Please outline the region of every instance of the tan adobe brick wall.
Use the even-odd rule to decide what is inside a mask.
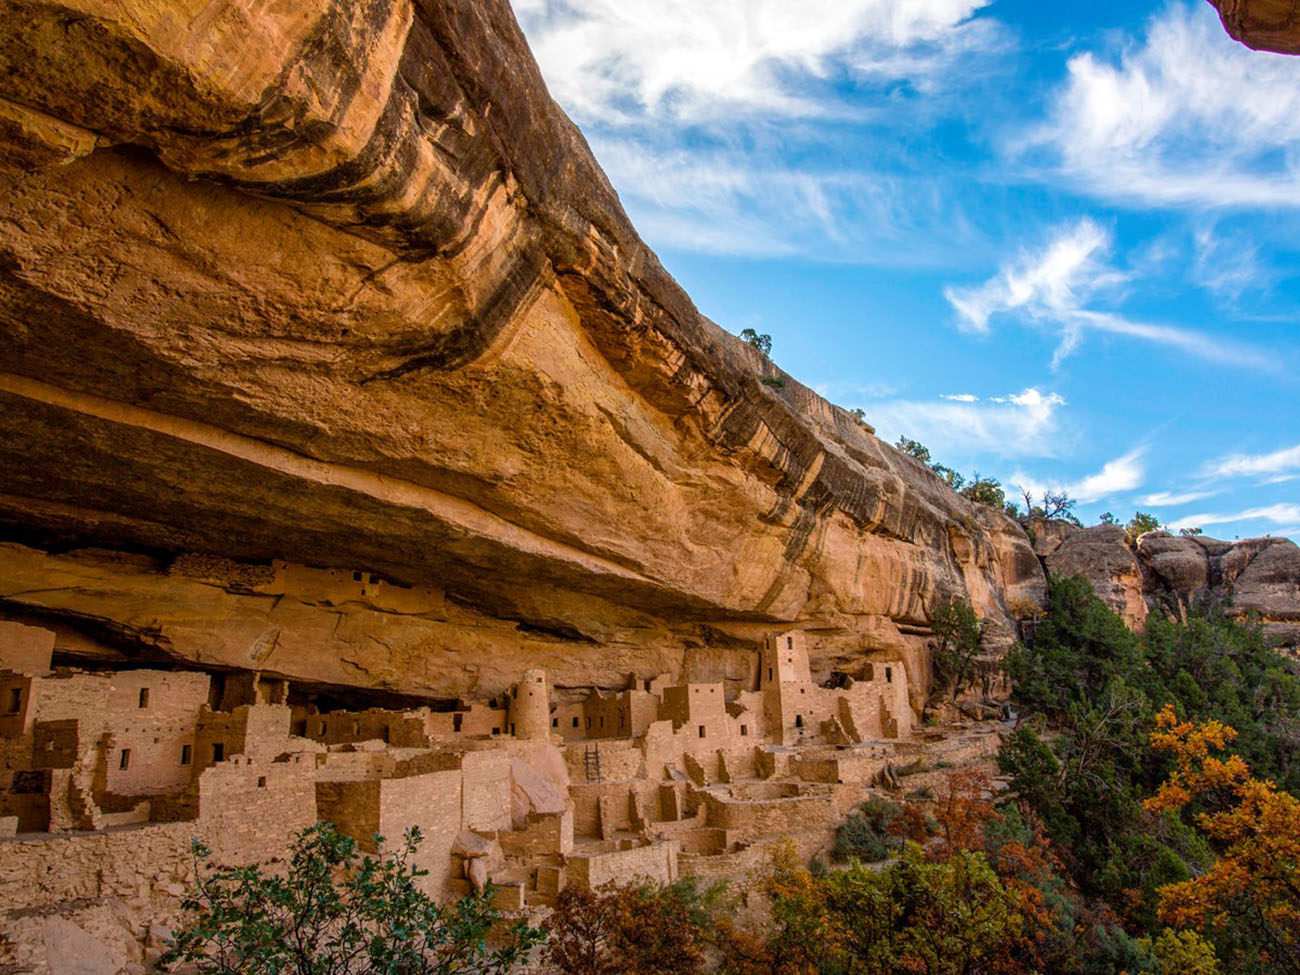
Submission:
[[[625,850],[587,854],[576,853],[567,858],[567,873],[569,881],[595,888],[610,882],[626,882],[636,879],[641,879],[670,884],[677,879],[677,842],[667,841]]]
[[[507,755],[488,752],[472,752],[465,755],[462,761],[463,784],[462,789],[462,821],[464,828],[484,832],[493,832],[511,829],[511,795],[510,760]]]
[[[109,679],[105,676],[79,673],[61,674],[35,681],[33,688],[33,695],[35,706],[35,721],[81,720],[87,729],[104,727],[108,711],[108,701],[111,687]]]
[[[55,632],[46,629],[0,619],[0,669],[33,676],[40,676],[49,672],[55,641]]]
[[[666,688],[663,694],[659,718],[672,721],[676,730],[684,726],[715,725],[723,723],[727,717],[724,684],[720,683],[692,684]]]
[[[571,781],[584,784],[587,780],[586,757],[590,747],[593,755],[598,754],[601,781],[625,781],[644,774],[645,760],[643,749],[637,742],[625,739],[571,744],[565,746],[563,752]]]
[[[354,780],[348,781],[315,782],[315,792],[318,818],[322,821],[333,824],[339,832],[353,838],[363,850],[371,851],[375,849],[373,837],[382,832],[380,818],[380,780]]]
[[[761,687],[782,683],[812,683],[805,635],[797,630],[768,636],[765,640],[760,656],[759,678]]]
[[[423,885],[429,893],[442,895],[451,876],[451,847],[460,831],[461,772],[447,771],[414,776],[407,779],[384,779],[380,785],[380,831],[386,838],[387,849],[398,849],[404,832],[411,827],[419,827],[424,839],[416,853],[415,865],[430,872]]]
[[[165,794],[183,789],[191,781],[198,711],[207,702],[210,682],[206,674],[139,670],[111,674],[106,723],[109,733],[105,753],[105,792],[115,796],[141,796]]]
[[[498,834],[498,840],[504,853],[508,856],[523,858],[570,854],[574,846],[574,811],[570,809],[558,814],[530,814],[523,829]]]
[[[442,895],[450,878],[451,848],[461,830],[462,772],[448,770],[400,779],[388,779],[381,782],[379,795],[380,833],[385,836],[387,849],[398,849],[406,830],[414,826],[420,829],[424,838],[416,854],[415,865],[430,872],[422,886],[433,895]]]
[[[116,896],[129,899],[162,895],[164,886],[187,882],[190,876],[189,846],[196,832],[192,824],[178,823],[145,826],[104,833],[89,833],[34,839],[0,840],[0,912],[23,909],[34,909],[79,900]]]
[[[89,743],[83,740],[81,723],[74,719],[38,722],[34,725],[28,762],[24,767],[40,769],[70,769],[80,761]]]
[[[50,819],[50,792],[52,776],[49,771],[25,769],[0,769],[0,818],[15,817],[14,830],[20,833],[43,832],[49,829]],[[4,857],[0,848],[0,860]]]
[[[29,733],[35,717],[35,709],[33,705],[33,678],[25,674],[0,671],[0,738],[13,739]]]
[[[317,819],[314,765],[309,756],[296,756],[287,762],[264,763],[245,759],[234,759],[207,769],[199,778],[199,826],[220,862],[241,863],[267,859],[280,854],[289,846],[293,834],[311,826]]]
[[[368,709],[363,711],[334,711],[329,713],[308,715],[305,719],[304,737],[327,744],[341,744],[375,740],[386,742],[391,740],[391,725],[407,716],[403,712],[380,709]],[[421,726],[424,722],[417,717],[417,721]]]
[[[218,753],[225,759],[240,755],[267,763],[287,751],[299,751],[309,746],[308,742],[290,737],[289,732],[292,716],[289,705],[258,704],[251,706],[242,706],[229,713],[212,710],[205,706],[200,709],[196,727],[194,754],[194,775],[212,765]]]
[[[209,701],[210,677],[204,673],[151,670],[132,670],[113,673],[108,677],[109,685],[108,708],[110,724],[118,728],[121,722],[137,723],[147,721],[183,719],[194,720],[198,710]]]
[[[833,822],[836,816],[834,797],[829,794],[751,801],[731,799],[711,791],[705,791],[700,794],[707,812],[708,825],[733,832],[742,840],[802,831],[810,824]]]

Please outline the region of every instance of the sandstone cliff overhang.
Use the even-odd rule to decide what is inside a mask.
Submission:
[[[0,182],[6,203],[0,236],[0,522],[9,538],[50,549],[95,545],[171,557],[183,552],[367,569],[404,584],[435,585],[474,610],[593,642],[659,640],[679,624],[764,627],[776,619],[823,628],[836,652],[878,642],[918,644],[936,600],[964,593],[999,627],[1008,597],[1041,593],[1042,573],[1018,525],[957,497],[925,468],[881,443],[861,420],[826,402],[702,316],[637,236],[579,132],[550,99],[506,0],[321,0],[279,7],[220,0],[194,16],[177,4],[15,3],[8,6],[0,39]]]
[[[1300,54],[1300,0],[1208,0],[1219,12],[1222,23],[1229,35],[1253,49],[1288,54]]]

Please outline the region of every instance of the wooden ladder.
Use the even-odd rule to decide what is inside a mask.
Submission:
[[[601,782],[601,775],[599,745],[593,746],[586,746],[584,752],[584,761],[586,776],[588,782]]]

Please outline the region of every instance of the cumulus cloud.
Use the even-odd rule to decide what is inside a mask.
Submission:
[[[947,286],[943,293],[958,316],[959,327],[978,333],[989,333],[994,317],[1009,315],[1059,332],[1060,339],[1054,358],[1054,365],[1076,350],[1088,331],[1130,337],[1168,347],[1210,361],[1269,370],[1277,366],[1266,354],[1243,345],[1174,326],[1137,321],[1116,312],[1090,307],[1108,298],[1118,300],[1133,276],[1115,267],[1107,260],[1113,241],[1111,232],[1089,218],[1057,229],[1041,250],[1021,250],[1016,258],[1003,264],[997,275],[974,287]]]
[[[1145,468],[1143,461],[1146,448],[1140,448],[1106,463],[1101,470],[1067,486],[1067,493],[1082,503],[1089,503],[1137,488],[1143,483]]]
[[[1180,518],[1170,524],[1173,530],[1211,525],[1231,524],[1248,521],[1266,521],[1274,524],[1289,525],[1300,522],[1300,504],[1280,503],[1272,505],[1252,508],[1232,513],[1203,513]]]
[[[1110,58],[1088,52],[1073,56],[1046,123],[1027,139],[1028,146],[1047,150],[1055,169],[1092,192],[1110,199],[1160,205],[1187,205],[1207,208],[1244,207],[1293,208],[1300,203],[1300,64],[1289,57],[1251,51],[1227,38],[1211,6],[1197,2],[1175,2],[1150,21],[1143,42]]]
[[[1207,477],[1232,477],[1255,476],[1273,479],[1290,479],[1277,476],[1300,470],[1300,443],[1298,445],[1263,454],[1245,454],[1239,453],[1228,455],[1210,463],[1204,472]]]
[[[1024,472],[1018,472],[1009,479],[1011,484],[1023,491],[1027,490],[1039,498],[1049,491],[1063,493],[1083,504],[1093,503],[1141,487],[1146,473],[1145,461],[1146,447],[1138,447],[1121,456],[1107,462],[1099,471],[1076,480],[1065,482],[1044,481]]]
[[[944,54],[981,45],[992,27],[970,17],[992,0],[776,0],[636,0],[515,0],[514,7],[555,98],[581,119],[632,120],[648,114],[690,119],[711,112],[720,102],[734,109],[798,115],[821,114],[825,106],[808,97],[803,85],[844,72],[899,77],[931,73],[944,62]]]
[[[1058,412],[1067,402],[1059,395],[1030,387],[1017,394],[994,398],[986,403],[947,399],[931,400],[897,399],[864,405],[870,421],[886,440],[906,436],[924,443],[938,457],[976,452],[999,457],[1024,456],[1053,456],[1060,447]]]

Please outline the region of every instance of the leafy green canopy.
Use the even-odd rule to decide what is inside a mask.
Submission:
[[[1260,627],[1238,623],[1212,608],[1199,608],[1183,623],[1153,612],[1142,635],[1132,633],[1093,593],[1085,578],[1050,579],[1045,616],[1036,628],[1031,645],[1016,647],[1007,660],[1016,705],[1029,723],[1012,734],[998,756],[1001,769],[1012,777],[1012,788],[1043,822],[1081,892],[1118,916],[1132,933],[1157,935],[1157,888],[1185,880],[1209,866],[1214,856],[1192,825],[1194,814],[1154,816],[1142,807],[1168,773],[1168,761],[1147,748],[1157,712],[1168,703],[1192,721],[1216,720],[1239,729],[1238,750],[1254,769],[1293,793],[1300,788],[1300,682],[1295,665],[1265,645]],[[1246,959],[1259,953],[1221,938],[1216,945],[1221,958],[1237,960],[1237,972],[1269,971]]]
[[[504,975],[521,965],[543,934],[520,923],[501,933],[496,946],[489,947],[489,936],[500,921],[490,890],[439,908],[417,882],[428,873],[411,862],[421,840],[419,829],[410,829],[397,853],[361,857],[352,838],[341,835],[329,823],[320,823],[297,834],[284,875],[267,874],[260,865],[222,870],[200,865],[210,852],[196,842],[196,887],[182,904],[195,920],[174,938],[162,965],[210,975]]]

